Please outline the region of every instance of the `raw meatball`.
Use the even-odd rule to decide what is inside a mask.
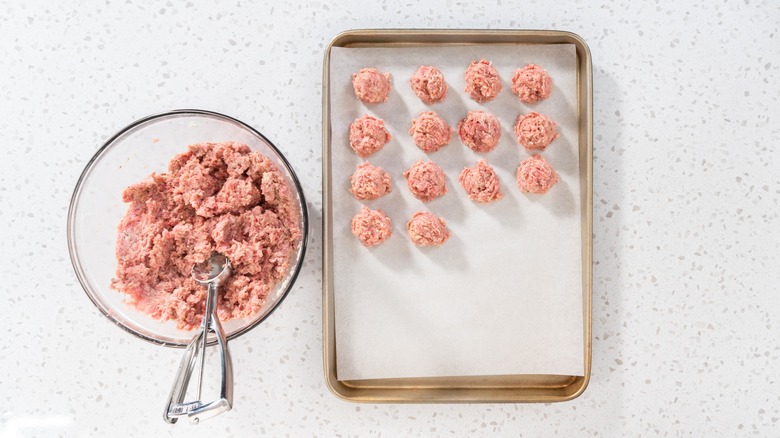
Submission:
[[[466,83],[464,91],[470,95],[473,100],[480,102],[491,101],[498,95],[502,88],[501,81],[497,71],[490,61],[483,59],[479,61],[472,61],[470,65],[466,70],[464,75]]]
[[[378,151],[388,142],[393,138],[385,128],[383,120],[367,115],[357,119],[350,125],[350,130],[349,137],[350,145],[357,154],[362,157],[366,157]]]
[[[445,120],[434,112],[422,112],[418,118],[413,120],[409,132],[417,146],[425,152],[429,153],[434,152],[451,142],[452,130]]]
[[[519,143],[529,150],[545,150],[547,146],[560,136],[556,130],[556,123],[544,115],[532,111],[531,113],[519,116],[516,122],[514,129],[516,135]]]
[[[203,262],[216,250],[231,259],[233,274],[219,290],[217,312],[221,322],[252,316],[262,309],[268,295],[285,276],[294,260],[300,235],[298,202],[279,169],[269,158],[236,141],[219,143],[201,143],[190,145],[187,152],[175,156],[169,163],[167,173],[155,174],[123,190],[122,198],[129,206],[117,229],[116,251],[117,269],[110,286],[126,295],[129,303],[155,319],[175,321],[177,329],[191,330],[200,326],[205,310],[206,289],[191,279],[192,264]]]
[[[407,170],[403,175],[407,180],[408,187],[414,196],[422,201],[427,202],[444,195],[447,191],[446,186],[446,176],[442,169],[436,164],[432,162],[422,162],[418,161]]]
[[[459,181],[471,200],[479,202],[486,203],[501,199],[500,186],[497,175],[492,167],[483,160],[479,160],[475,166],[470,168],[466,166],[459,176]]]
[[[364,68],[354,75],[352,81],[354,92],[357,98],[365,103],[374,104],[386,102],[388,98],[391,87],[391,75],[381,73],[375,68]]]
[[[443,74],[439,69],[431,66],[421,66],[414,74],[410,81],[411,87],[415,93],[424,103],[429,104],[435,103],[441,101],[446,97],[447,87]]]
[[[481,111],[469,111],[467,117],[459,122],[458,127],[458,133],[460,138],[463,143],[476,152],[488,152],[495,148],[500,139],[501,133],[501,128],[498,119],[491,114]]]
[[[367,162],[362,164],[358,165],[350,180],[351,184],[350,192],[359,200],[374,200],[391,192],[391,176],[380,167],[371,165]]]
[[[553,82],[546,70],[535,64],[529,64],[524,67],[515,71],[512,81],[512,92],[517,95],[522,102],[529,103],[534,103],[549,97],[552,90]]]
[[[444,220],[429,212],[416,212],[407,224],[407,231],[413,243],[418,246],[424,246],[441,245],[449,239],[450,233]]]
[[[516,173],[517,183],[522,192],[537,194],[545,194],[558,180],[558,175],[544,158],[537,154],[535,154],[522,162],[519,166]]]
[[[372,210],[363,206],[361,212],[355,215],[352,220],[351,229],[352,233],[360,240],[363,245],[368,247],[377,245],[387,240],[392,234],[392,223],[385,213],[381,210]]]

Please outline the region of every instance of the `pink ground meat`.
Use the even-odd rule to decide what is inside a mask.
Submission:
[[[499,94],[502,89],[501,81],[497,71],[490,61],[482,59],[479,61],[472,61],[470,65],[466,70],[464,75],[466,83],[465,92],[474,100],[478,102],[484,102],[493,100]]]
[[[495,148],[499,141],[501,136],[501,128],[498,120],[495,116],[483,111],[469,111],[466,118],[460,121],[458,125],[458,133],[460,138],[463,143],[476,152],[488,152]]]
[[[441,71],[435,67],[429,66],[421,66],[414,74],[410,80],[411,88],[422,101],[427,104],[432,104],[444,100],[447,93],[447,84]]]
[[[537,153],[521,162],[516,172],[516,177],[518,186],[523,192],[537,194],[543,194],[549,191],[558,181],[558,175],[547,161]]]
[[[385,213],[381,210],[372,210],[364,206],[361,211],[353,217],[351,228],[352,233],[359,239],[364,246],[375,246],[387,240],[392,234],[392,223]]]
[[[391,75],[381,73],[375,68],[363,68],[357,73],[353,74],[352,82],[355,95],[360,100],[365,103],[374,104],[386,102],[388,98],[391,87]]]
[[[450,232],[447,228],[444,220],[429,212],[416,212],[407,224],[407,230],[410,238],[416,246],[437,246],[442,244],[448,240],[450,236]]]
[[[549,97],[552,90],[553,82],[547,71],[538,65],[534,64],[529,64],[515,71],[512,80],[512,92],[517,95],[520,100],[525,103],[534,103]]]
[[[444,171],[436,164],[432,162],[422,162],[418,161],[407,170],[403,175],[407,180],[407,184],[410,190],[415,197],[425,202],[428,202],[445,194],[447,190],[446,185],[446,177]]]
[[[459,176],[459,181],[470,199],[482,203],[488,203],[502,198],[498,177],[493,168],[483,160],[479,160],[477,164],[473,167],[465,167]]]
[[[544,115],[532,111],[531,113],[520,115],[517,120],[514,129],[516,135],[519,143],[529,150],[544,150],[555,140],[560,136],[556,130],[556,123]]]
[[[374,166],[367,162],[358,165],[350,180],[351,187],[350,191],[358,200],[374,200],[391,192],[391,176],[380,167]]]
[[[350,145],[357,154],[362,157],[366,157],[378,151],[388,142],[393,138],[385,128],[383,120],[369,115],[364,115],[353,122],[350,126],[349,139]]]
[[[421,113],[419,117],[413,120],[409,132],[417,146],[425,152],[429,153],[434,152],[440,149],[451,141],[452,134],[452,130],[445,120],[436,113],[430,111]]]
[[[268,158],[238,142],[192,144],[188,151],[173,158],[166,174],[153,174],[146,179],[125,189],[121,198],[130,205],[118,228],[116,255],[118,264],[111,286],[127,295],[130,303],[156,319],[175,321],[178,329],[191,330],[200,325],[205,308],[206,289],[190,278],[192,264],[204,261],[215,250],[230,258],[234,273],[220,290],[217,313],[222,321],[251,316],[262,308],[270,291],[286,274],[293,259],[300,235],[298,207],[281,173]]]

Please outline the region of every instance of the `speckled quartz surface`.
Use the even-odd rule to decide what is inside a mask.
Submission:
[[[481,2],[381,3],[367,8],[362,1],[310,4],[245,2],[214,7],[211,2],[0,2],[0,140],[5,156],[0,162],[0,223],[6,260],[0,311],[4,332],[0,346],[0,436],[371,436],[678,436],[777,436],[780,430],[780,151],[780,5],[772,1],[628,2],[541,2],[524,8],[507,0],[483,6]],[[366,27],[541,28],[570,30],[581,35],[592,47],[594,80],[594,238],[593,369],[589,389],[573,402],[549,405],[357,405],[337,400],[324,386],[321,355],[321,152],[321,73],[323,49],[340,30]],[[72,188],[86,162],[111,133],[141,116],[184,106],[225,112],[256,126],[281,147],[300,176],[310,204],[312,235],[305,267],[291,295],[266,323],[231,344],[236,368],[235,410],[197,426],[186,423],[168,426],[160,413],[182,351],[157,347],[134,338],[110,324],[85,297],[70,266],[66,243],[66,212]]]

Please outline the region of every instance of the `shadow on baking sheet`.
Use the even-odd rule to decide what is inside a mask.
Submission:
[[[461,189],[457,179],[454,180],[447,174],[447,193],[443,196],[427,203],[426,208],[449,223],[462,223],[467,213],[460,195],[457,191]]]
[[[517,142],[513,132],[513,128],[511,124],[507,124],[505,120],[501,120],[501,127],[502,131],[501,138],[498,145],[488,156],[484,158],[490,165],[497,169],[502,169],[514,175],[515,170],[521,161],[529,156]]]
[[[526,221],[523,210],[520,205],[520,201],[517,197],[525,196],[513,185],[507,186],[504,181],[501,181],[501,187],[502,199],[485,204],[472,201],[475,209],[483,210],[487,214],[486,219],[494,222],[504,229],[516,229],[525,225]],[[496,238],[501,239],[501,229],[496,228]]]
[[[406,220],[399,223],[394,223],[393,234],[390,239],[382,244],[372,248],[367,253],[378,260],[385,266],[395,271],[401,272],[421,269],[413,263],[412,251],[418,251],[426,255],[431,261],[447,270],[461,271],[467,269],[469,265],[463,244],[458,235],[452,234],[449,240],[439,247],[417,247],[409,238],[406,228]]]
[[[455,109],[459,117],[455,120],[447,120],[453,130],[453,142],[458,142],[462,146],[466,147],[459,142],[458,131],[458,123],[461,119],[465,118],[469,110],[464,97],[459,91],[462,90],[455,90],[450,84],[446,99],[442,102],[445,103],[449,109]]]
[[[448,270],[462,271],[468,269],[469,265],[465,252],[462,240],[456,234],[452,233],[450,237],[445,243],[440,246],[422,247],[414,247],[414,249],[419,251],[427,256],[432,261]]]
[[[548,193],[542,195],[532,194],[525,194],[530,201],[539,204],[556,216],[571,216],[579,213],[575,205],[576,199],[571,188],[562,177],[550,190]]]
[[[393,86],[387,102],[382,104],[370,105],[366,105],[369,110],[385,121],[386,128],[396,130],[396,132],[391,132],[393,139],[399,141],[408,137],[408,130],[413,116],[394,86]],[[399,129],[404,132],[398,132]]]
[[[549,145],[545,151],[538,153],[551,163],[558,174],[571,175],[576,175],[578,168],[577,150],[576,146],[571,146],[577,144],[577,138],[568,138],[566,132],[559,132],[559,138]]]
[[[411,270],[416,268],[411,261],[411,246],[413,245],[408,239],[405,227],[406,221],[393,219],[393,234],[387,241],[380,245],[373,248],[369,253],[378,260],[386,267],[399,272]]]

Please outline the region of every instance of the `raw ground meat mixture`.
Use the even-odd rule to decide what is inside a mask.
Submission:
[[[501,128],[498,119],[493,115],[483,111],[469,111],[466,118],[460,121],[458,125],[458,133],[461,140],[464,144],[476,152],[488,152],[495,148],[499,141],[501,136]]]
[[[392,236],[392,224],[389,218],[382,210],[372,210],[363,206],[360,212],[353,217],[351,228],[352,233],[359,239],[364,246],[374,246],[380,244]]]
[[[363,68],[357,73],[353,74],[352,82],[355,95],[360,100],[365,103],[374,104],[386,102],[388,98],[391,87],[391,74],[383,74],[375,68]]]
[[[483,160],[479,160],[477,164],[473,167],[468,167],[464,168],[460,175],[458,180],[470,199],[477,202],[488,203],[502,198],[498,177],[493,168]]]
[[[550,190],[554,184],[558,182],[558,175],[547,161],[537,153],[521,162],[516,172],[516,177],[518,186],[523,192],[537,194],[543,194]]]
[[[547,71],[538,65],[534,64],[529,64],[524,67],[515,71],[512,80],[512,90],[519,98],[523,103],[534,103],[549,97],[552,90],[553,82]]]
[[[519,143],[529,150],[544,150],[555,140],[559,137],[556,128],[556,123],[546,116],[532,111],[531,113],[520,115],[517,120],[514,129],[516,135]]]
[[[231,259],[233,274],[219,292],[218,315],[221,321],[250,316],[258,312],[265,304],[267,295],[286,274],[294,256],[300,235],[298,207],[281,173],[268,158],[239,142],[192,144],[187,152],[177,155],[169,164],[167,173],[153,174],[146,179],[125,189],[121,198],[130,205],[118,228],[116,256],[118,265],[111,287],[128,295],[130,304],[157,319],[175,321],[178,329],[191,330],[200,325],[205,308],[206,288],[191,279],[191,265],[204,261],[216,250]]]
[[[391,176],[380,167],[371,165],[368,161],[358,166],[350,179],[350,191],[358,200],[374,200],[391,192]]]
[[[499,94],[502,89],[501,81],[497,71],[490,61],[482,59],[479,61],[472,61],[464,75],[466,86],[464,90],[471,98],[477,102],[484,102],[493,100]]]
[[[447,191],[446,184],[446,176],[443,170],[434,162],[424,162],[418,161],[409,168],[403,175],[407,180],[407,184],[411,192],[414,196],[422,201],[427,202],[444,195]]]
[[[407,224],[407,230],[411,240],[418,246],[424,246],[441,245],[449,239],[450,233],[444,220],[429,212],[416,212]]]
[[[432,104],[444,100],[447,93],[447,84],[441,71],[435,67],[429,66],[421,66],[414,74],[410,80],[411,88],[422,101],[427,104]]]
[[[440,149],[451,141],[452,134],[452,130],[445,120],[436,113],[431,111],[421,113],[417,119],[413,119],[409,132],[417,146],[423,151],[427,153],[435,152]]]
[[[360,157],[366,157],[378,151],[388,142],[393,138],[385,128],[383,120],[369,115],[365,115],[355,120],[350,126],[349,137],[350,146]]]

